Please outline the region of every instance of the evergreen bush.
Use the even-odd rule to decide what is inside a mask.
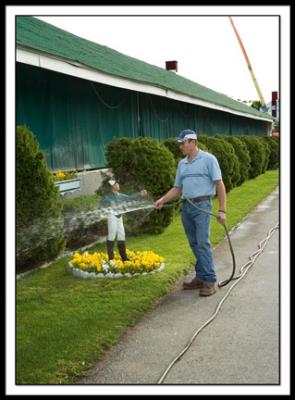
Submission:
[[[265,163],[266,153],[265,148],[258,137],[254,136],[244,136],[244,135],[239,137],[239,139],[243,141],[246,145],[248,149],[251,160],[250,164],[249,175],[249,179],[254,178],[261,174],[263,170],[263,167]]]
[[[239,169],[240,171],[239,161],[235,153],[234,149],[232,145],[221,138],[202,135],[199,139],[200,143],[204,143],[208,147],[209,151],[216,157],[219,163],[222,174],[222,178],[227,192],[228,192],[236,185],[240,178]]]
[[[231,158],[233,162],[233,169],[231,174],[230,175],[230,179],[232,184],[232,188],[236,187],[241,178],[241,174],[240,171],[241,167],[239,159],[236,154],[234,146],[228,141],[226,140],[227,136],[219,135],[218,135],[214,137],[219,140],[222,140],[223,142],[224,149],[227,155],[227,157]]]
[[[31,131],[25,126],[17,126],[16,131],[16,250],[16,261],[17,271],[27,270],[39,266],[42,262],[53,260],[64,247],[62,207],[62,203],[57,189],[54,185],[53,179],[51,173],[48,168],[43,154],[36,139]]]
[[[240,165],[240,179],[236,182],[237,186],[241,185],[244,182],[248,179],[250,166],[250,161],[251,161],[248,149],[246,145],[243,141],[239,140],[239,136],[224,136],[224,137],[233,147],[238,158]]]
[[[279,160],[280,156],[279,151],[279,141],[274,138],[276,137],[263,137],[263,141],[264,139],[268,144],[270,148],[269,162],[268,163],[267,170],[276,169],[279,167]]]
[[[106,157],[109,169],[111,168],[116,179],[119,180],[122,193],[130,193],[139,191],[145,189],[155,200],[159,198],[169,190],[173,186],[175,175],[175,162],[172,153],[162,144],[151,138],[143,137],[139,137],[134,139],[121,138],[115,139],[107,146]],[[133,234],[140,233],[160,233],[171,223],[174,211],[173,206],[160,211],[156,210],[141,211],[133,212],[125,216],[126,226]]]
[[[258,137],[260,141],[260,142],[264,147],[265,153],[265,157],[262,168],[262,173],[265,173],[268,168],[269,160],[271,152],[271,150],[269,144],[265,139],[267,137]]]

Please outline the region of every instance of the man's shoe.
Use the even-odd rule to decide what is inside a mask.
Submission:
[[[215,292],[216,294],[216,289],[215,285],[208,285],[204,284],[200,291],[200,296],[209,296],[214,294]]]
[[[183,282],[183,289],[200,289],[204,287],[204,286],[203,282],[199,279],[195,277],[195,278],[191,279],[193,280],[189,282]]]

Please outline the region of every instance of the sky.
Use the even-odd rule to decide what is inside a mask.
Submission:
[[[178,74],[235,99],[250,101],[259,99],[245,59],[227,15],[211,16],[145,16],[70,16],[41,16],[37,17],[42,20],[81,37],[111,48],[154,65],[165,68],[165,61],[178,60]],[[271,91],[279,91],[279,16],[232,16],[233,20],[244,45],[257,81],[260,87],[266,103],[271,102]]]

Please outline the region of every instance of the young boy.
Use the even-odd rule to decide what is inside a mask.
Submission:
[[[132,195],[128,195],[120,193],[120,185],[116,180],[112,179],[108,181],[111,188],[111,192],[107,193],[101,200],[99,204],[99,208],[111,207],[112,211],[108,215],[107,219],[108,223],[107,250],[109,260],[112,260],[114,257],[114,247],[116,236],[117,238],[117,244],[118,248],[122,261],[126,261],[129,260],[126,253],[125,231],[123,223],[123,219],[122,214],[117,214],[116,208],[120,208],[122,202],[139,199],[142,196],[146,196],[147,194],[146,190],[142,190],[140,193],[136,193]]]

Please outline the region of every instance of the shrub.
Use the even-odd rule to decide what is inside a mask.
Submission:
[[[179,145],[176,141],[175,139],[166,139],[163,143],[164,146],[173,154],[175,161],[175,166],[176,168],[178,164],[181,159],[185,157],[180,149]]]
[[[265,137],[259,137],[260,143],[264,146],[265,154],[265,158],[262,167],[262,173],[265,173],[268,168],[269,160],[271,152],[271,151],[270,147],[268,143],[265,139]]]
[[[243,141],[239,140],[239,136],[224,136],[224,137],[233,147],[240,163],[240,178],[237,182],[237,186],[241,185],[243,182],[247,180],[249,175],[250,163],[251,161],[248,149],[246,145]]]
[[[146,189],[154,199],[157,199],[170,190],[173,185],[175,174],[175,164],[173,156],[169,150],[162,144],[151,138],[140,137],[133,139],[122,138],[113,140],[107,147],[106,156],[108,167],[112,169],[115,178],[119,180],[122,192],[125,193]],[[173,215],[173,207],[169,208],[165,208],[161,211],[153,210],[133,212],[125,217],[129,225],[133,233],[145,232],[156,233],[160,233],[171,223]],[[142,217],[142,223],[139,223]]]
[[[204,143],[200,143],[198,140],[197,144],[198,148],[199,148],[204,151],[207,152],[209,152],[208,148]]]
[[[210,139],[214,138],[214,136],[210,136],[204,133],[205,134],[198,135],[198,141],[199,145],[201,143],[207,146],[207,147],[210,151],[209,147]]]
[[[249,174],[249,178],[254,178],[261,174],[262,173],[266,155],[264,146],[261,142],[258,137],[252,136],[240,136],[239,138],[245,143],[248,149],[251,160],[250,165]]]
[[[234,147],[221,138],[215,137],[211,137],[202,135],[199,139],[201,143],[205,143],[209,150],[217,159],[219,163],[221,170],[222,174],[222,178],[227,192],[229,192],[236,184],[240,178],[239,171],[239,161],[234,151]]]
[[[240,181],[241,177],[240,170],[241,168],[239,159],[236,154],[234,146],[228,141],[226,140],[227,136],[223,136],[219,135],[214,137],[219,140],[220,140],[224,141],[223,142],[224,149],[227,155],[227,157],[231,158],[233,162],[233,167],[232,172],[230,175],[230,179],[232,184],[232,188],[238,186],[238,182]]]
[[[62,204],[59,195],[58,190],[54,185],[52,176],[48,168],[43,154],[36,139],[31,131],[25,126],[17,126],[16,131],[16,249],[17,247],[16,255],[17,271],[24,270],[36,267],[43,262],[53,260],[64,247],[64,240],[62,232],[63,227]]]
[[[263,141],[264,139],[268,144],[270,148],[269,162],[268,163],[267,169],[271,170],[272,169],[277,169],[279,166],[279,141],[274,138],[276,137],[263,137]]]

